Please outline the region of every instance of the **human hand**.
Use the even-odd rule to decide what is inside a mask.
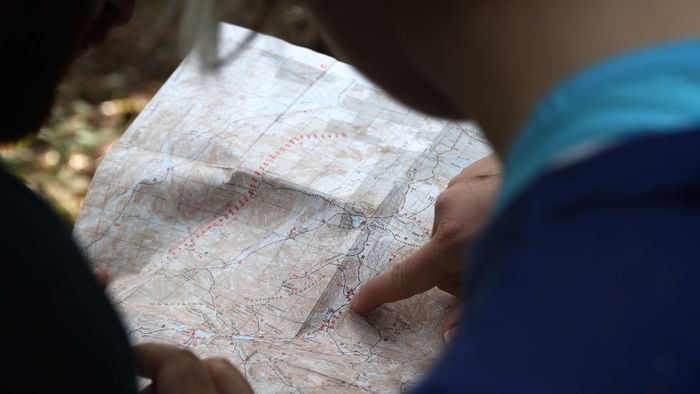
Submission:
[[[222,358],[210,358],[202,360],[188,350],[164,344],[148,343],[134,346],[137,368],[140,376],[151,379],[152,383],[141,393],[154,394],[226,394],[253,393],[252,389],[241,373],[226,360]]]
[[[365,313],[385,303],[401,300],[426,291],[436,286],[441,289],[455,295],[459,293],[461,273],[464,268],[462,261],[465,252],[486,220],[496,194],[500,179],[500,164],[495,155],[490,155],[465,168],[462,172],[450,181],[447,188],[437,197],[431,240],[405,260],[366,282],[352,300],[351,307],[355,312]]]

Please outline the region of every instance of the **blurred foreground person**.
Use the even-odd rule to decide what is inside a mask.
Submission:
[[[223,359],[200,360],[188,351],[165,345],[145,344],[130,348],[124,329],[68,231],[49,207],[19,181],[0,167],[0,222],[0,248],[4,282],[0,289],[0,303],[3,315],[4,361],[0,381],[0,393],[136,393],[136,374],[153,379],[150,393],[250,393],[250,388],[233,366]],[[2,116],[0,124],[0,141],[8,143],[38,130],[49,114],[56,88],[75,57],[103,39],[111,28],[128,21],[134,0],[6,0],[0,7],[0,43],[4,58],[0,65],[0,80],[2,84]]]
[[[486,196],[483,186],[488,174],[465,170],[437,202],[433,241],[402,263],[365,284],[354,300],[353,309],[360,313],[436,286],[459,293],[464,303],[460,323],[447,336],[452,338],[448,352],[418,392],[512,393],[517,392],[555,393],[700,392],[700,265],[700,45],[700,2],[688,0],[523,1],[449,0],[435,2],[314,0],[313,9],[332,42],[355,65],[404,102],[433,115],[477,120],[504,163],[504,175],[489,222],[467,258],[454,257],[467,246]]]

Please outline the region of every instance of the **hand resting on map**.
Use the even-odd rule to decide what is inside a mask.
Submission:
[[[226,360],[222,358],[212,358],[201,360],[191,352],[177,347],[163,344],[149,343],[135,346],[134,351],[139,375],[152,380],[152,384],[144,389],[141,393],[156,394],[160,393],[175,394],[229,394],[254,393],[241,373]]]
[[[214,358],[200,359],[191,351],[170,345],[153,343],[144,343],[133,347],[138,375],[151,380],[151,384],[141,391],[142,394],[157,394],[161,393],[174,394],[236,394],[253,393],[252,389],[244,377],[230,362],[223,358]],[[98,282],[103,289],[108,285],[109,278],[107,272],[100,268],[95,268],[94,273]]]
[[[351,306],[355,312],[365,313],[385,303],[401,300],[426,291],[436,286],[445,291],[457,296],[460,291],[461,274],[464,269],[463,256],[488,217],[500,180],[500,162],[493,154],[471,164],[450,181],[447,188],[437,197],[431,240],[425,245],[402,262],[365,283],[353,299]],[[449,315],[443,326],[443,333],[456,325],[457,315],[455,311]]]
[[[238,394],[253,393],[252,388],[242,374],[226,359],[218,357],[201,359],[189,350],[170,345],[154,343],[144,343],[133,347],[134,354],[138,375],[151,380],[150,385],[140,392],[144,394]],[[95,268],[94,273],[99,284],[104,289],[108,285],[109,277],[106,271],[100,268]]]

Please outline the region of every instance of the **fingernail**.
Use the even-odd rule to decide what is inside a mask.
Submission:
[[[449,346],[452,342],[457,332],[457,328],[458,327],[454,326],[453,327],[449,329],[443,333],[443,340],[445,344]]]

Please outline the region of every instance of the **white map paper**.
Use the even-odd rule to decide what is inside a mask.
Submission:
[[[444,122],[418,114],[393,101],[349,66],[327,56],[260,35],[215,75],[203,76],[193,59],[186,59],[103,160],[90,186],[75,232],[90,258],[116,278],[109,290],[135,342],[160,341],[187,347],[202,356],[225,356],[245,374],[257,392],[402,392],[415,385],[444,350],[439,328],[451,298],[437,289],[401,302],[386,305],[365,317],[350,312],[348,302],[363,282],[401,260],[430,239],[434,199],[456,173],[490,151],[473,125]],[[234,50],[249,31],[228,25],[222,27],[224,52]]]

